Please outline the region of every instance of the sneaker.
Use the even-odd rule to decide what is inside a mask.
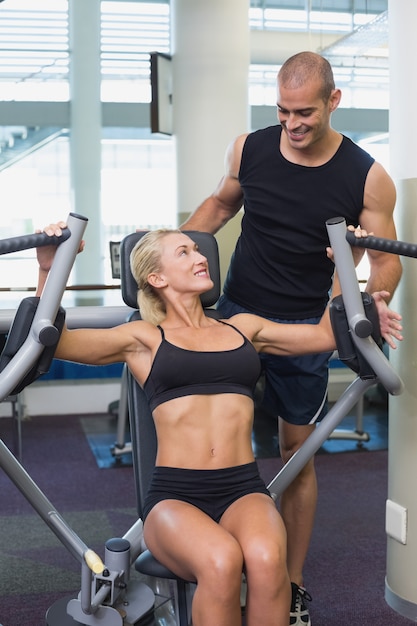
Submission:
[[[301,587],[294,583],[291,583],[292,591],[292,597],[290,613],[290,620],[289,622],[290,626],[311,626],[311,622],[308,609],[304,601],[310,602],[312,599],[311,595],[307,592],[305,588]]]

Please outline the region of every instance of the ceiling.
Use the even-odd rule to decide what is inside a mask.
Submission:
[[[388,70],[388,63],[389,59],[388,50],[388,11],[384,11],[365,25],[359,27],[351,33],[341,38],[335,43],[320,51],[330,61],[333,66],[345,66],[358,67],[379,68]]]

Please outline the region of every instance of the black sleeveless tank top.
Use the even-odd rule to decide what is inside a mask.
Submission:
[[[334,266],[326,256],[326,248],[329,244],[325,222],[331,217],[345,217],[347,224],[357,226],[363,207],[366,177],[375,159],[345,136],[336,153],[327,163],[317,167],[308,167],[288,162],[280,152],[281,125],[275,125],[249,134],[243,148],[239,178],[244,197],[244,213],[241,232],[230,265],[224,288],[225,294],[234,302],[265,317],[285,319],[303,319],[322,315],[327,302]]]
[[[158,325],[162,336],[162,340],[156,354],[148,377],[143,387],[152,411],[161,404],[172,399],[189,395],[228,393],[235,393],[253,397],[253,391],[260,373],[260,359],[254,347],[238,329],[232,326],[243,338],[242,345],[234,349],[214,352],[206,351],[194,351],[181,348],[172,344],[166,340],[163,329]]]

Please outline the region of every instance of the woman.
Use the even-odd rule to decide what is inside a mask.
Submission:
[[[251,440],[254,407],[252,393],[260,371],[258,352],[262,351],[281,355],[332,350],[335,344],[327,311],[318,325],[280,325],[250,314],[241,314],[224,321],[206,317],[199,296],[212,287],[207,261],[190,238],[180,231],[162,230],[146,233],[131,253],[131,269],[139,287],[139,305],[143,321],[130,322],[111,329],[64,329],[56,353],[56,358],[98,365],[125,361],[147,395],[153,414],[158,442],[156,467],[145,505],[144,540],[157,559],[181,577],[197,581],[192,610],[193,626],[241,626],[240,593],[242,569],[247,579],[246,626],[288,626],[290,603],[290,583],[286,567],[286,534],[282,520],[258,472],[252,449]],[[385,329],[399,340],[399,316],[389,311],[384,316]],[[39,249],[40,285],[45,280],[50,263],[48,249]],[[58,236],[64,223],[44,229]]]

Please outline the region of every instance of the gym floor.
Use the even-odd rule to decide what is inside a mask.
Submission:
[[[371,623],[399,626],[402,622],[382,601],[385,571],[385,536],[381,514],[385,499],[388,428],[386,399],[372,387],[364,401],[363,428],[369,435],[369,441],[361,443],[350,439],[326,441],[318,452],[316,464],[322,487],[316,535],[310,551],[311,593],[320,601],[315,603],[315,616],[320,616],[319,623],[337,624],[368,623],[369,593],[376,596],[370,607]],[[89,545],[98,546],[118,529],[128,527],[135,518],[135,496],[131,478],[131,454],[116,459],[112,452],[117,432],[117,417],[113,414],[69,416],[64,420],[48,417],[31,420],[23,424],[23,458],[25,466],[56,503],[58,510],[63,510]],[[61,598],[63,590],[79,589],[79,571],[71,556],[62,555],[62,548],[29,508],[21,500],[21,496],[5,475],[2,487],[3,501],[1,524],[5,524],[2,553],[2,596],[0,621],[4,624],[21,623],[37,625],[42,621],[32,620],[34,600],[40,615],[55,601],[55,593]],[[279,466],[276,419],[257,409],[253,435],[253,446],[266,480],[270,480]],[[155,591],[158,602],[155,614],[148,617],[146,626],[168,626],[174,623],[173,616],[172,589],[169,581],[158,581]],[[4,419],[2,426],[6,444],[13,448],[12,421]],[[329,584],[339,580],[348,580],[349,597],[356,597],[355,603],[342,602],[345,586]],[[349,431],[355,430],[357,417],[355,410],[339,426]],[[104,479],[107,489],[98,491],[93,503],[90,496],[91,485],[101,484]],[[22,536],[22,531],[33,551],[23,550],[13,537]],[[360,518],[351,516],[352,500],[361,511]],[[51,472],[51,467],[59,467],[64,456],[66,468],[60,473]],[[116,472],[101,473],[101,468],[119,466]],[[372,621],[376,609],[384,617]],[[360,580],[354,565],[359,563],[361,570]],[[349,494],[349,498],[338,499],[341,492]],[[68,564],[63,567],[62,560],[67,556]],[[362,539],[352,543],[352,535]],[[29,617],[13,619],[29,612]],[[7,611],[14,616],[8,623]],[[88,446],[94,457],[85,453]],[[15,594],[19,588],[26,596]],[[44,574],[39,577],[39,566]],[[331,532],[336,525],[338,533]],[[349,550],[349,559],[343,557]],[[85,481],[88,472],[90,479]]]

